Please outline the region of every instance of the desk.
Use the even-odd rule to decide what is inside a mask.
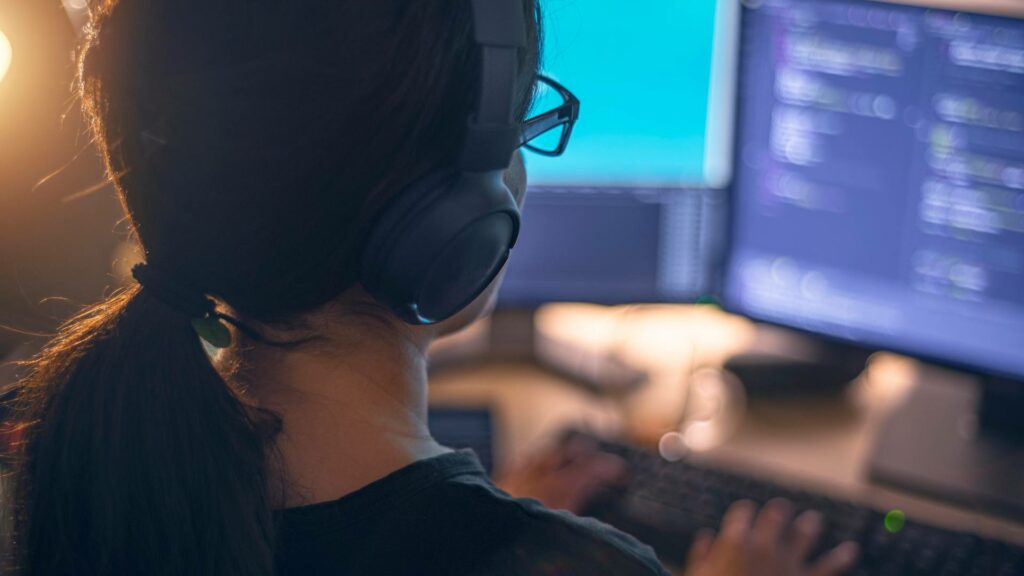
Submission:
[[[599,433],[620,435],[653,447],[665,433],[676,430],[697,368],[720,366],[730,355],[751,348],[757,331],[752,324],[714,309],[679,306],[612,308],[559,304],[538,312],[538,328],[547,334],[593,350],[614,353],[652,374],[649,386],[623,399],[601,398],[529,366],[506,364],[471,367],[435,375],[431,385],[431,403],[448,406],[489,406],[496,412],[498,463],[514,461],[552,441],[567,427],[580,427]],[[895,355],[879,354],[843,397],[760,401],[733,408],[737,415],[732,431],[721,441],[691,455],[694,460],[884,509],[901,508],[909,518],[957,530],[964,530],[1024,545],[1024,525],[975,511],[869,483],[866,468],[875,433],[892,409],[920,382],[927,380],[929,385],[968,386],[970,378],[934,368]]]

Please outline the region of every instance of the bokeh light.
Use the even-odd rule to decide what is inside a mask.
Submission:
[[[84,31],[89,19],[89,0],[63,0],[63,5],[70,21],[77,34],[80,38],[84,35]]]
[[[10,67],[13,56],[13,52],[11,44],[6,35],[0,30],[0,82],[2,82],[6,75]]]
[[[885,516],[884,521],[884,525],[887,531],[894,534],[902,531],[906,523],[906,514],[901,510],[895,509],[888,512]]]

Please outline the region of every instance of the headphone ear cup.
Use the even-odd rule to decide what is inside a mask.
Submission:
[[[518,237],[520,222],[519,208],[502,178],[502,171],[455,175],[435,174],[408,188],[386,206],[368,238],[363,264],[363,285],[374,297],[404,320],[413,324],[432,324],[449,318],[465,308],[489,286],[501,271]]]

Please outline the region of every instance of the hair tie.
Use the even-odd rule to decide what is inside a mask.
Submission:
[[[181,284],[173,281],[167,276],[145,263],[141,263],[132,268],[132,275],[144,291],[170,309],[191,318],[193,327],[199,336],[210,345],[218,349],[230,347],[232,339],[230,331],[221,320],[225,317],[216,311],[216,303],[206,295],[189,289]]]

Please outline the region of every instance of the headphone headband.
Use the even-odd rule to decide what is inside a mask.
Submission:
[[[521,129],[516,119],[516,85],[518,80],[519,50],[526,47],[526,25],[522,0],[471,0],[474,24],[474,38],[481,51],[481,79],[476,113],[469,120],[459,165],[462,172],[476,173],[507,169],[515,150],[519,144]]]
[[[520,50],[526,47],[526,15],[522,0],[471,0],[475,41],[480,50],[481,73],[476,110],[467,121],[466,131],[458,165],[446,167],[411,184],[388,203],[371,230],[363,257],[362,283],[373,296],[409,324],[432,324],[449,318],[478,298],[500,273],[518,236],[520,223],[519,206],[502,179],[522,139],[517,107]]]

